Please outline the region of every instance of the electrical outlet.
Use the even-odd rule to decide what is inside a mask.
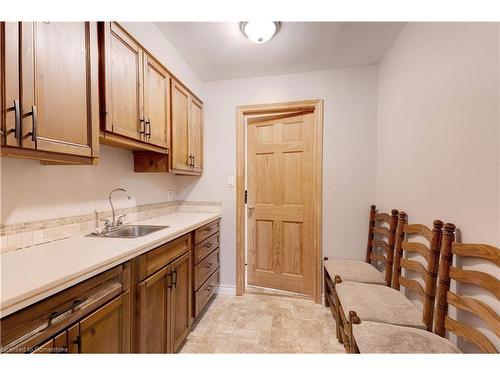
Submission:
[[[167,193],[167,197],[168,201],[173,201],[174,199],[174,191],[169,190]]]
[[[228,187],[235,187],[235,177],[233,176],[228,176]]]

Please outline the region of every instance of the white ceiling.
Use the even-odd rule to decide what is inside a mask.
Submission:
[[[290,73],[343,67],[376,63],[382,56],[403,27],[405,23],[393,22],[283,22],[277,35],[266,44],[254,44],[243,36],[237,22],[157,22],[157,26],[201,78],[206,81]]]

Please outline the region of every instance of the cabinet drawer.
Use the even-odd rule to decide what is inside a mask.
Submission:
[[[194,290],[198,290],[198,289],[207,279],[219,266],[219,250],[217,249],[199,263],[194,267]]]
[[[196,245],[203,241],[207,238],[211,236],[215,233],[219,232],[219,224],[220,220],[216,220],[199,228],[195,230],[194,237],[194,244]]]
[[[219,247],[219,233],[216,233],[201,243],[195,246],[194,251],[194,264],[197,264],[208,255],[214,251],[215,249]]]
[[[217,269],[209,278],[198,290],[195,294],[195,319],[206,305],[215,292],[219,284],[219,269]]]
[[[130,273],[130,265],[126,263],[98,275],[92,278],[45,299],[20,311],[3,318],[0,323],[2,328],[0,345],[3,351],[12,352],[28,352],[59,332],[114,298],[129,288]]]
[[[189,235],[185,235],[152,250],[140,256],[139,263],[139,272],[141,280],[153,274],[177,258],[181,256],[189,250]]]

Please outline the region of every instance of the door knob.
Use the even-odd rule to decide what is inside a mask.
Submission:
[[[255,208],[255,206],[253,205],[248,205],[248,210],[254,210]]]

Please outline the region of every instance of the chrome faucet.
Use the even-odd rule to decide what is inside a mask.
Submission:
[[[108,197],[112,211],[112,220],[111,227],[112,227],[123,224],[122,223],[122,218],[124,215],[119,217],[118,219],[118,223],[115,219],[115,210],[112,201],[112,194],[117,191],[123,191],[127,196],[128,200],[130,200],[132,198],[124,188],[115,188],[109,193],[109,197]]]

